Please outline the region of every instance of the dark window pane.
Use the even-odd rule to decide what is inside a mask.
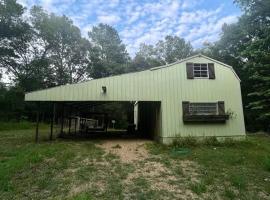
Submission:
[[[202,65],[201,70],[207,70],[207,66],[203,66]]]

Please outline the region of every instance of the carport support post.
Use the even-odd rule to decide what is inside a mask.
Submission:
[[[75,133],[76,135],[77,123],[77,117],[75,117]]]
[[[53,111],[52,109],[53,112],[51,118],[51,125],[50,140],[54,139],[53,138],[53,127],[55,120],[55,113],[56,107],[54,101],[53,103],[52,107],[53,105]]]
[[[64,115],[63,117],[64,113],[64,105],[62,102],[61,111],[61,127],[60,134],[63,135],[63,131],[64,119]]]
[[[71,132],[71,107],[69,105],[69,116],[68,120],[70,121],[68,121],[69,125],[69,135]]]
[[[36,129],[35,142],[37,143],[38,142],[39,132],[39,116],[40,106],[40,102],[37,102],[37,106],[36,119]]]

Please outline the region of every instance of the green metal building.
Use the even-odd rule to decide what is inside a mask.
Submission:
[[[25,96],[25,101],[46,102],[135,102],[135,122],[137,126],[149,134],[152,134],[155,139],[163,143],[170,143],[174,138],[189,136],[201,137],[214,136],[223,138],[226,137],[233,137],[240,138],[245,136],[245,129],[242,104],[240,80],[232,67],[200,54],[176,62],[168,65],[152,68],[148,70],[86,81],[81,83],[60,86],[56,87],[28,93]]]

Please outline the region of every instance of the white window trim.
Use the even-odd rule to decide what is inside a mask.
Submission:
[[[209,79],[209,70],[208,63],[193,63],[193,69],[192,67],[193,71],[192,70],[193,73],[193,78],[196,79]],[[207,66],[207,77],[195,77],[194,72],[194,64],[201,64],[199,65],[204,64],[208,65]]]

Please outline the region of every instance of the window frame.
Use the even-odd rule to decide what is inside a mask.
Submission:
[[[209,79],[209,68],[208,63],[193,63],[192,69],[194,70],[192,70],[193,74],[193,78],[196,79]],[[200,72],[200,76],[201,75],[201,71],[205,71],[206,70],[201,70],[201,68],[202,66],[201,65],[205,65],[206,65],[207,71],[206,69],[207,75],[207,77],[201,77],[203,76],[197,77],[196,77],[194,72],[197,71],[199,71]],[[200,70],[195,70],[195,65],[200,65],[200,66]]]
[[[190,115],[219,115],[219,113],[218,102],[190,102],[188,106],[189,111]],[[215,105],[215,113],[213,112],[208,112],[210,113],[205,112],[201,112],[195,113],[193,112],[191,107],[196,105],[197,103],[198,107],[202,107],[204,106],[199,104],[211,104]],[[205,105],[205,107],[211,107],[206,105]]]

